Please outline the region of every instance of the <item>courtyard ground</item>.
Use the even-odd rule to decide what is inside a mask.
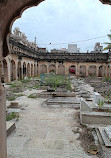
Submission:
[[[82,139],[80,133],[83,132],[83,128],[80,124],[78,117],[79,110],[71,108],[59,108],[43,107],[42,103],[47,99],[41,98],[29,98],[30,94],[33,94],[42,92],[44,90],[39,90],[31,88],[35,85],[31,87],[32,83],[30,84],[28,83],[26,88],[21,87],[21,93],[19,90],[19,93],[15,93],[15,96],[19,96],[14,98],[19,104],[21,107],[19,120],[18,121],[12,120],[17,123],[16,124],[16,130],[7,138],[8,158],[91,158],[96,158],[99,156],[97,155],[90,155],[85,151],[88,151],[87,146],[83,148],[86,143],[87,145],[87,140],[83,139],[84,135],[83,135]],[[83,80],[79,80],[78,82],[80,86],[79,85],[79,89],[83,88],[83,87],[87,89],[87,90],[91,89],[91,95],[92,97],[93,88],[83,82]],[[12,91],[14,90],[15,86],[12,86],[12,90],[11,91],[9,86],[7,86],[7,90],[8,96],[9,98]],[[9,105],[11,101],[7,101],[7,105]],[[83,83],[86,85],[85,87]],[[33,82],[34,84],[34,81],[30,81]],[[88,135],[88,133],[85,134]]]

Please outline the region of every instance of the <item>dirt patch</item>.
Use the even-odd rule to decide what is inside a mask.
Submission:
[[[82,129],[81,132],[78,128],[76,132],[80,133],[79,134],[78,140],[82,141],[81,142],[81,146],[85,149],[83,150],[90,155],[95,155],[99,157],[97,158],[100,158],[101,154],[100,149],[100,147],[95,145],[95,140],[93,135],[92,132],[96,130],[95,129],[89,128],[88,128],[85,126],[81,125]]]
[[[94,91],[98,92],[104,97],[111,97],[111,80],[106,79],[108,78],[98,77],[86,77],[88,78],[84,78],[84,81],[93,87],[94,87]]]

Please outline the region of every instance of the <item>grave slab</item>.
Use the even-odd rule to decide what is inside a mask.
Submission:
[[[106,147],[111,147],[111,143],[109,139],[106,134],[105,129],[104,127],[99,127],[98,129],[100,133],[104,143]]]

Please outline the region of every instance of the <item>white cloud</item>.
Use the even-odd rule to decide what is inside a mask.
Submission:
[[[16,21],[13,26],[13,28],[17,26],[20,27],[21,31],[25,32],[29,40],[33,41],[35,36],[37,37],[37,41],[42,44],[46,43],[69,43],[73,41],[77,41],[100,36],[108,34],[111,27],[110,17],[111,13],[111,6],[105,5],[104,5],[98,0],[47,0],[43,2],[39,5],[39,6],[28,9],[24,12],[21,18],[17,20]],[[78,46],[82,49],[80,50],[85,51],[93,49],[94,43],[99,41],[103,42],[108,40],[107,36],[106,38],[99,39],[87,42],[82,43],[78,43]],[[63,47],[67,47],[67,44],[65,45],[51,45],[50,48],[54,48],[56,47],[60,48]],[[45,46],[44,44],[43,47]]]

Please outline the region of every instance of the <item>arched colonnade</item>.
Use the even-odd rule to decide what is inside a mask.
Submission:
[[[23,79],[25,76],[28,77],[33,77],[37,76],[37,61],[36,63],[32,60],[31,62],[30,59],[28,60],[18,61],[20,60],[13,59],[9,57],[7,57],[3,60],[2,65],[2,69],[1,78],[2,82],[9,82],[15,80]]]
[[[44,73],[48,73],[53,72],[57,74],[63,74],[67,75],[69,74],[74,75],[78,77],[86,77],[90,76],[94,77],[92,76],[99,77],[111,77],[111,65],[103,63],[87,63],[89,62],[83,63],[71,63],[69,62],[61,64],[59,62],[55,63],[52,62],[52,63],[45,62],[43,63],[44,62],[40,63],[40,61],[38,65],[39,73],[39,74]]]

